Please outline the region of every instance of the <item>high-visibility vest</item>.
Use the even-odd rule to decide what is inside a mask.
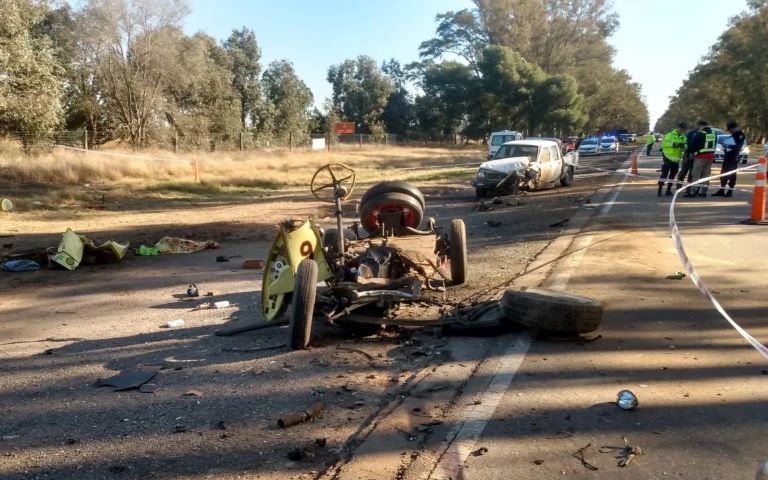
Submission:
[[[704,132],[705,134],[705,139],[704,146],[698,150],[697,154],[704,154],[711,153],[715,152],[716,146],[717,135],[713,132],[708,133]]]

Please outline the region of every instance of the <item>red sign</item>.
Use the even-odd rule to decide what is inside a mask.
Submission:
[[[336,134],[355,134],[355,122],[336,122],[334,130]]]

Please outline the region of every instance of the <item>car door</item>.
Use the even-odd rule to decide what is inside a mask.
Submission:
[[[552,182],[551,178],[552,174],[552,164],[551,151],[549,147],[542,147],[539,154],[538,158],[540,166],[540,176],[539,183],[540,185],[550,183]]]

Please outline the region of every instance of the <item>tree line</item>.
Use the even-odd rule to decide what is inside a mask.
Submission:
[[[768,52],[768,0],[748,0],[748,10],[730,20],[729,26],[672,97],[668,108],[655,125],[656,131],[667,131],[680,121],[687,121],[690,125],[701,118],[713,125],[724,126],[729,119],[736,120],[751,140],[765,139],[768,135]]]
[[[405,65],[393,59],[380,63],[365,55],[330,66],[326,74],[333,91],[322,112],[314,107],[314,97],[289,60],[277,60],[263,67],[255,32],[244,26],[220,42],[204,33],[186,35],[181,28],[189,9],[184,0],[86,0],[75,10],[68,3],[52,4],[45,0],[0,0],[0,133],[19,135],[27,145],[43,142],[58,130],[85,131],[93,144],[120,138],[136,149],[168,141],[193,145],[211,141],[237,142],[244,131],[255,145],[283,145],[291,139],[301,141],[311,133],[326,133],[337,120],[353,121],[360,133],[390,133],[445,138],[484,139],[493,129],[512,128],[539,135],[561,135],[623,128],[633,131],[647,130],[648,114],[638,86],[625,71],[612,67],[613,51],[607,40],[618,24],[607,0],[474,0],[474,8],[437,15],[435,37],[420,44],[420,61]]]

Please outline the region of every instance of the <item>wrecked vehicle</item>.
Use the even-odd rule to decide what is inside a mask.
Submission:
[[[477,197],[482,198],[491,195],[517,194],[520,189],[531,190],[554,184],[558,180],[563,187],[572,184],[575,169],[578,165],[579,153],[574,151],[563,155],[557,142],[552,140],[536,139],[527,139],[508,142],[502,145],[492,159],[481,164],[476,174],[474,182]]]
[[[355,185],[356,172],[343,164],[328,164],[315,172],[311,182],[311,192],[317,199],[335,203],[336,228],[324,230],[312,219],[285,220],[280,224],[278,234],[267,257],[262,286],[262,313],[265,320],[272,321],[285,314],[290,306],[289,342],[292,349],[306,348],[310,343],[313,318],[322,317],[326,323],[334,325],[398,325],[397,311],[401,303],[419,301],[427,290],[442,291],[447,284],[462,284],[466,281],[467,261],[466,230],[463,220],[453,219],[446,231],[439,228],[433,219],[427,219],[425,229],[420,229],[424,218],[425,198],[415,186],[405,182],[384,182],[374,185],[362,196],[359,207],[360,219],[345,229],[341,203],[349,198]]]

